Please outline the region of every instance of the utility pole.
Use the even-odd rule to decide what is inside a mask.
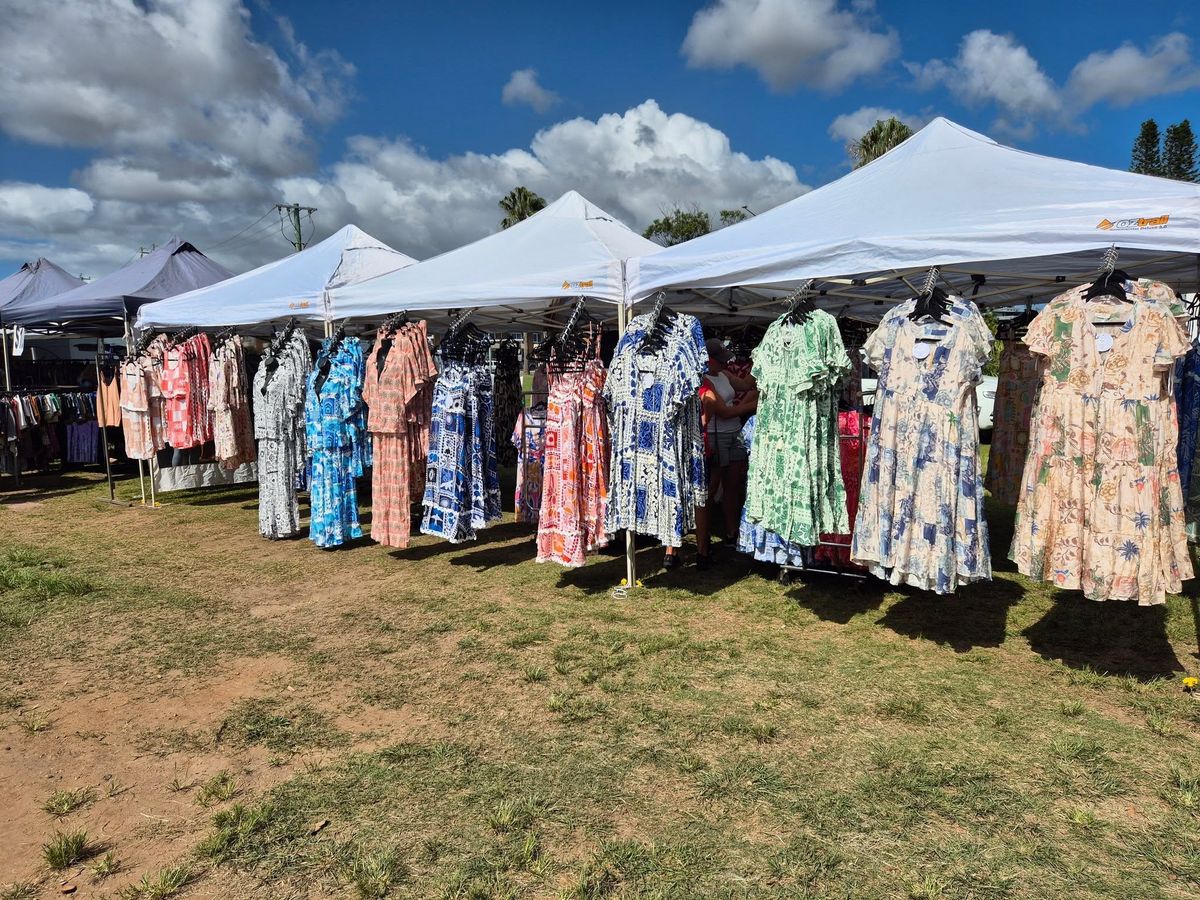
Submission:
[[[139,258],[142,258],[156,249],[156,243],[154,243],[148,251],[144,246],[139,246]]]
[[[286,211],[293,228],[295,237],[292,242],[297,252],[301,251],[304,247],[300,219],[301,212],[307,212],[310,216],[318,210],[312,207],[304,207],[297,204],[276,204],[274,208],[282,214]]]

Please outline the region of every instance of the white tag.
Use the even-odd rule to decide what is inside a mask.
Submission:
[[[1100,333],[1096,339],[1096,347],[1099,352],[1106,352],[1112,349],[1114,343],[1114,339],[1112,335],[1107,333]]]
[[[925,343],[919,342],[913,346],[913,357],[921,361],[930,355],[931,349],[929,345]]]
[[[19,325],[14,327],[13,334],[12,356],[17,357],[22,356],[25,346],[25,328]]]

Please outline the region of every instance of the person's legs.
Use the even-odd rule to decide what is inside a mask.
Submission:
[[[744,505],[748,470],[748,463],[744,461],[734,461],[727,467],[723,482],[724,486],[723,508],[726,540],[735,540],[739,529],[741,512]]]

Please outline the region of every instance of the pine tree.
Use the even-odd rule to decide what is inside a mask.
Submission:
[[[1142,174],[1158,176],[1163,175],[1163,167],[1160,146],[1160,131],[1154,119],[1148,119],[1142,123],[1139,134],[1133,146],[1130,171]]]
[[[1163,161],[1164,176],[1181,181],[1196,182],[1200,181],[1200,172],[1197,167],[1197,144],[1188,119],[1168,127],[1165,134]]]

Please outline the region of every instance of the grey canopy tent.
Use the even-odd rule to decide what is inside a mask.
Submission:
[[[44,257],[23,264],[18,271],[0,281],[0,321],[5,321],[4,314],[8,306],[16,304],[21,305],[31,303],[59,295],[82,285],[83,281]]]
[[[199,288],[229,278],[233,273],[206,256],[190,243],[173,237],[167,243],[123,267],[94,281],[51,296],[16,299],[1,311],[4,323],[43,327],[59,331],[85,331],[89,333],[123,334],[127,317],[143,304]]]

